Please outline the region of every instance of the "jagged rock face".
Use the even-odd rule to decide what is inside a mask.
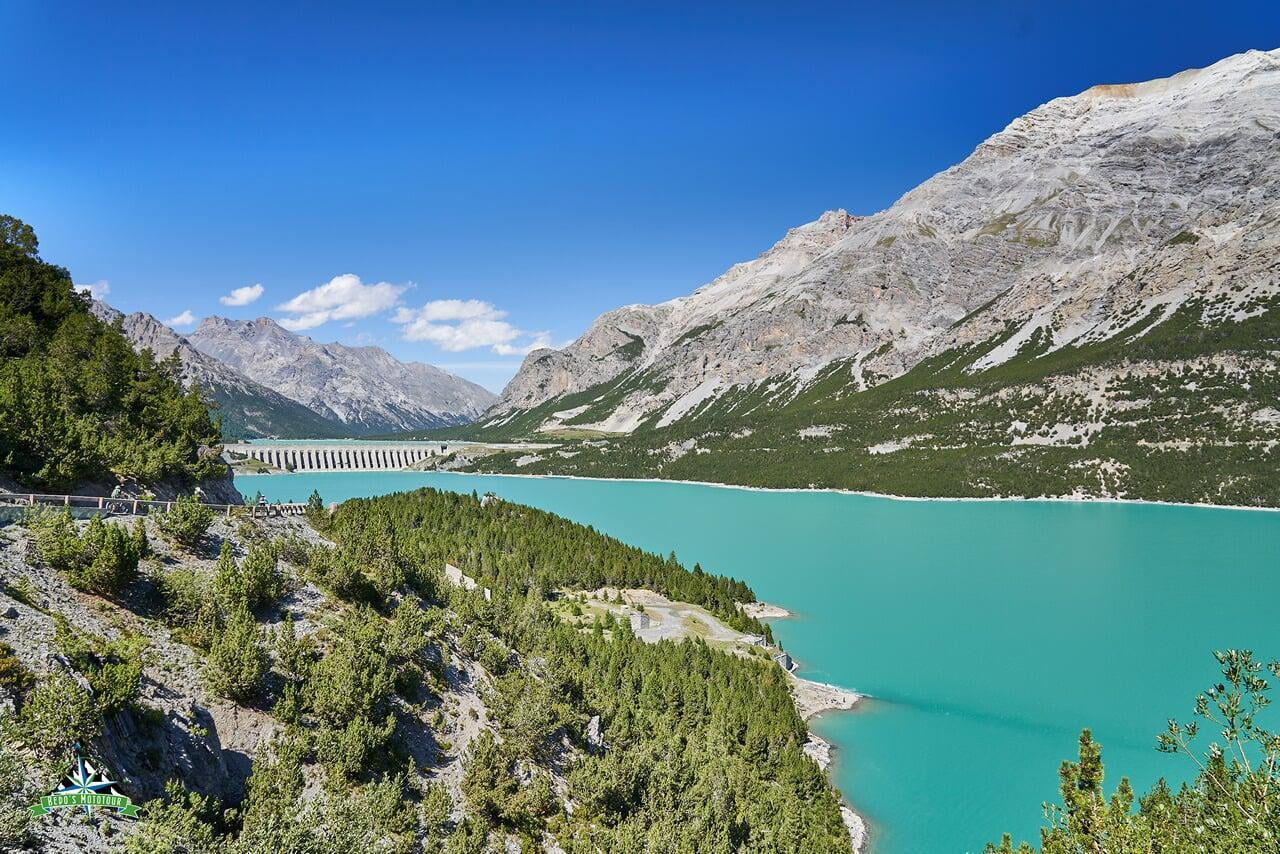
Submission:
[[[1106,338],[1155,313],[1155,326],[1188,302],[1205,305],[1206,319],[1246,316],[1280,288],[1275,259],[1280,230],[1280,52],[1251,52],[1149,83],[1095,87],[1074,97],[1056,99],[1018,119],[983,143],[966,160],[915,188],[886,211],[861,219],[837,210],[792,231],[757,260],[736,266],[692,295],[654,306],[630,306],[605,314],[565,350],[531,353],[484,423],[501,424],[518,412],[633,372],[644,375],[602,420],[577,426],[626,432],[644,423],[662,427],[701,409],[729,389],[787,377],[806,382],[835,360],[850,360],[859,388],[902,374],[931,355],[1013,333],[969,368],[978,371],[1010,360],[1024,345],[1052,349]]]
[[[425,363],[402,363],[380,348],[318,343],[306,337],[294,335],[266,317],[250,322],[211,317],[205,319],[189,338],[195,348],[327,418],[338,421],[357,432],[388,432],[469,422],[493,403],[495,396],[482,387]]]
[[[164,359],[176,352],[181,360],[183,384],[187,386],[197,385],[216,408],[215,414],[222,419],[224,434],[238,437],[281,436],[292,438],[340,436],[344,433],[344,426],[336,420],[327,418],[253,380],[192,346],[187,340],[149,314],[141,312],[124,315],[115,308],[93,299],[90,308],[94,315],[109,323],[120,321],[123,332],[136,350],[150,349],[157,358]]]

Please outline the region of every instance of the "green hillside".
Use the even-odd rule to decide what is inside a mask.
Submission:
[[[351,430],[341,423],[325,418],[302,404],[274,393],[269,396],[244,392],[236,389],[222,387],[202,389],[202,395],[213,408],[221,427],[221,436],[227,440],[269,437],[287,439],[316,438],[342,438],[352,435]]]
[[[201,451],[219,446],[219,431],[198,392],[185,392],[178,380],[179,366],[176,360],[156,361],[147,353],[137,354],[119,332],[91,315],[86,298],[75,291],[69,271],[40,258],[34,229],[14,217],[0,216],[0,431],[0,472],[33,489],[68,489],[80,482],[130,478],[146,484],[164,481],[193,482],[226,471],[217,454]]]
[[[786,376],[729,392],[668,427],[656,428],[661,409],[629,436],[573,436],[573,426],[599,420],[631,386],[662,380],[637,372],[523,412],[449,434],[497,441],[529,437],[551,412],[587,405],[589,409],[563,423],[564,453],[516,466],[517,453],[479,459],[475,470],[703,480],[756,486],[838,488],[920,496],[1083,495],[1248,505],[1280,505],[1280,304],[1255,304],[1248,319],[1204,322],[1205,305],[1189,304],[1159,323],[1154,315],[1139,319],[1124,333],[1101,342],[1052,350],[1034,336],[1013,359],[982,372],[966,370],[1015,331],[931,358],[903,375],[859,391],[850,362],[834,362],[808,386]]]

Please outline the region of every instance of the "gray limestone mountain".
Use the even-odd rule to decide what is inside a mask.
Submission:
[[[253,380],[193,347],[187,340],[149,314],[137,312],[126,315],[98,300],[93,300],[90,307],[93,313],[106,322],[120,321],[123,332],[136,350],[150,349],[158,358],[165,359],[176,352],[181,362],[184,386],[197,385],[216,408],[215,415],[221,420],[224,437],[256,437],[269,436],[289,438],[342,436],[347,432],[342,423],[325,417]]]
[[[1245,468],[1242,455],[1264,455],[1273,467],[1280,412],[1266,396],[1276,381],[1280,256],[1280,51],[1250,52],[1147,83],[1101,86],[1050,102],[1011,122],[959,164],[929,179],[880,213],[862,218],[835,211],[792,231],[758,259],[737,265],[687,297],[609,311],[566,349],[531,352],[495,407],[464,434],[497,438],[544,433],[591,438],[594,443],[525,470],[639,474],[805,485],[810,483],[928,493],[1163,494],[1154,468],[1192,470],[1159,453],[1213,441],[1223,460],[1200,460],[1214,470]],[[919,452],[948,458],[954,482],[910,485],[876,473]],[[759,457],[798,441],[819,461],[767,478],[759,472]],[[1014,484],[995,468],[1028,462],[1043,475],[1048,449],[1063,449],[1053,466],[1078,466],[1078,474]],[[1247,500],[1254,488],[1242,485],[1207,500]],[[1176,401],[1185,413],[1170,421],[1163,411]],[[988,454],[978,474],[973,455]]]
[[[267,317],[245,322],[210,316],[187,338],[196,349],[332,421],[339,422],[349,434],[375,434],[463,424],[472,420],[492,404],[497,397],[482,387],[432,365],[401,362],[379,347],[352,347],[337,343],[320,343],[286,330]]]

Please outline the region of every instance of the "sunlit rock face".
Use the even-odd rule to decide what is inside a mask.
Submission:
[[[614,432],[670,424],[712,405],[727,390],[782,378],[806,382],[835,360],[848,360],[857,386],[877,384],[956,346],[1003,339],[967,369],[981,372],[1030,349],[1046,351],[1114,337],[1140,321],[1154,326],[1190,305],[1207,321],[1248,316],[1277,293],[1280,238],[1280,51],[1251,51],[1211,66],[1144,83],[1101,86],[1039,106],[981,144],[968,158],[910,191],[889,209],[865,218],[835,210],[792,230],[759,258],[734,267],[688,296],[653,306],[632,305],[602,315],[569,347],[532,352],[483,422],[500,425],[517,412],[630,375],[591,424],[574,424]]]
[[[290,332],[266,317],[246,322],[210,316],[188,338],[197,349],[263,385],[356,432],[371,433],[401,431],[469,422],[492,404],[496,396],[482,387],[434,366],[419,362],[402,363],[379,347],[351,347],[337,343],[323,344]]]

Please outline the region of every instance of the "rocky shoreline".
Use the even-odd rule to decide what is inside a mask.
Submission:
[[[793,682],[793,695],[797,709],[806,723],[826,712],[852,710],[863,696],[828,684],[803,679],[792,674]],[[834,746],[810,729],[804,750],[828,775],[833,761]],[[842,801],[840,809],[843,822],[848,830],[855,852],[861,852],[866,842],[867,832],[865,820],[848,805]]]
[[[792,679],[792,694],[798,712],[807,725],[815,718],[827,712],[852,710],[864,696],[833,685],[802,678],[793,671],[788,672]],[[833,759],[834,746],[808,728],[808,738],[802,750],[829,775]],[[849,833],[854,852],[862,852],[867,840],[866,821],[842,800],[840,807],[841,817]],[[784,619],[793,616],[787,609],[765,602],[738,603],[738,608],[747,615],[761,620]]]
[[[751,602],[747,603],[738,603],[738,607],[745,615],[761,620],[790,618],[793,614],[784,608],[766,602]]]

